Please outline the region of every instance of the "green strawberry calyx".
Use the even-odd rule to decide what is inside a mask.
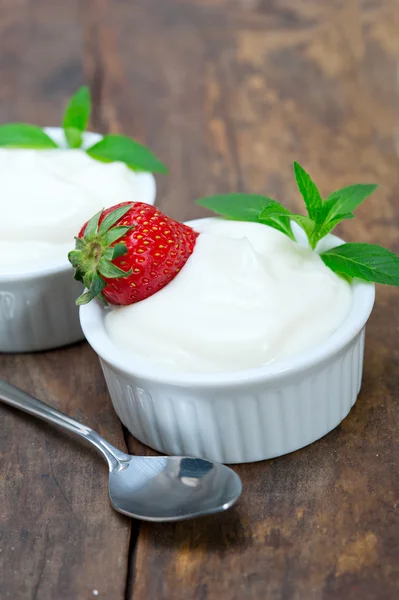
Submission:
[[[117,223],[135,204],[129,203],[113,210],[100,222],[103,209],[92,217],[87,223],[82,237],[75,237],[75,249],[69,252],[68,259],[75,270],[75,279],[83,283],[87,290],[76,301],[77,305],[87,304],[97,296],[106,306],[107,304],[102,292],[106,285],[104,278],[111,279],[124,278],[132,275],[132,270],[125,271],[113,264],[113,260],[127,253],[127,246],[123,242],[115,243],[133,229],[135,225],[125,226],[118,226]]]

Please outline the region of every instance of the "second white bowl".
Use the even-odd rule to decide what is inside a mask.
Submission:
[[[74,280],[72,268],[66,256],[62,262],[42,269],[33,270],[25,274],[0,274],[0,352],[27,352],[51,349],[80,341],[84,338],[79,321],[79,312],[74,300],[82,293],[82,285]],[[154,205],[156,192],[155,177],[149,173],[140,173],[142,200]],[[59,128],[46,128],[45,130],[56,143],[66,146],[63,130]],[[84,146],[92,145],[103,137],[99,134],[86,131],[84,139]]]

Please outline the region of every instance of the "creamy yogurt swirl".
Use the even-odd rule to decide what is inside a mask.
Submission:
[[[261,224],[212,219],[203,221],[194,251],[182,270],[170,284],[146,300],[130,306],[113,308],[106,316],[105,325],[110,338],[126,355],[143,357],[156,367],[179,372],[215,372],[232,371],[256,367],[294,356],[326,340],[344,321],[350,310],[352,298],[351,286],[325,266],[316,253],[292,241],[277,230]]]
[[[125,201],[140,201],[153,203],[155,194],[153,175],[145,173],[137,174],[122,163],[103,163],[93,159],[80,149],[56,150],[0,149],[0,274],[22,273],[60,263],[67,263],[67,252],[74,247],[74,239],[84,222],[100,210]]]

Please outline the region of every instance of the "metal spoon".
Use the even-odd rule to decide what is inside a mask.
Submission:
[[[68,430],[90,442],[106,459],[109,469],[109,495],[112,506],[119,512],[135,518],[150,521],[178,521],[224,511],[233,505],[241,494],[242,486],[239,476],[231,469],[224,465],[197,458],[160,456],[162,457],[142,457],[125,454],[114,447],[93,430],[77,422],[71,418],[0,379],[0,400],[14,407]]]

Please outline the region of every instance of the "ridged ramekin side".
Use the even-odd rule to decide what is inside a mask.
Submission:
[[[71,267],[66,267],[54,273],[39,275],[38,277],[4,281],[0,280],[0,352],[28,352],[49,349],[67,345],[83,339],[83,334],[80,326],[78,310],[75,301],[82,291],[82,285],[73,279],[73,272]]]
[[[123,373],[102,359],[101,362],[114,407],[122,422],[137,439],[163,453],[195,456],[226,463],[239,463],[263,460],[288,453],[308,445],[331,431],[346,417],[356,400],[361,385],[365,328],[347,345],[320,365],[309,367],[276,381],[267,379],[241,385],[210,386],[194,387],[151,381]]]

